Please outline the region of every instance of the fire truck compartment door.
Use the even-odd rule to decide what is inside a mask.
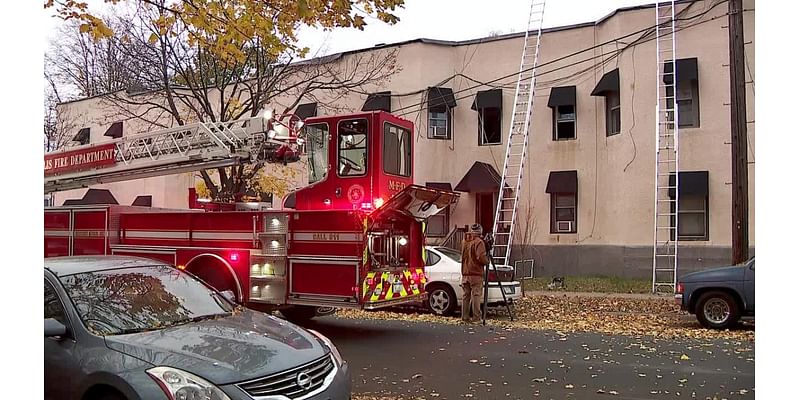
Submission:
[[[303,258],[290,258],[289,276],[290,282],[289,296],[296,298],[323,298],[329,302],[338,302],[348,303],[357,302],[357,291],[359,284],[359,261],[355,258]]]
[[[421,221],[429,218],[448,206],[456,203],[459,197],[458,193],[415,185],[410,185],[403,190],[392,197],[383,205],[375,211],[374,218],[377,219],[382,215],[391,211],[395,211]]]

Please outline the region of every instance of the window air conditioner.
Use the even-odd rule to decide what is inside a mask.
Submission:
[[[447,138],[447,129],[448,128],[444,127],[433,126],[428,129],[432,129],[432,134],[430,135],[434,138]]]
[[[558,221],[557,224],[557,232],[571,232],[573,229],[572,221]]]

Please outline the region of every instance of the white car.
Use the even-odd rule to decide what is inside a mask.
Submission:
[[[426,264],[425,271],[428,276],[428,281],[425,286],[428,296],[426,303],[427,308],[434,314],[446,316],[452,315],[461,306],[463,291],[461,284],[461,252],[446,247],[426,246]],[[488,305],[503,305],[503,292],[507,301],[512,302],[522,296],[520,282],[514,280],[514,271],[512,267],[506,266],[497,266],[497,272],[489,271],[489,278]]]

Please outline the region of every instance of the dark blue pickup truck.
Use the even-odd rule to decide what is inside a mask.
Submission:
[[[676,290],[675,299],[682,309],[696,315],[699,322],[707,328],[720,329],[730,328],[739,321],[741,317],[755,317],[754,303],[755,297],[755,256],[745,263],[733,266],[711,269],[688,274],[680,278]]]

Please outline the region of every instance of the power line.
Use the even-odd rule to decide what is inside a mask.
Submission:
[[[657,25],[653,25],[604,42],[566,55],[539,65],[536,67],[538,68],[554,64],[558,62],[621,40],[654,29]],[[483,85],[477,85],[454,91],[454,95],[475,89],[482,86],[488,86],[502,80],[516,77],[521,72],[528,72],[534,68],[529,69],[499,77],[486,82],[481,82]],[[702,17],[721,4],[727,2],[723,0],[716,3],[706,10],[696,15],[684,18],[675,18],[675,21],[687,21],[696,19]],[[597,55],[583,60],[547,71],[539,73],[538,76],[554,72],[585,62],[599,58]],[[417,107],[421,104],[412,104],[392,111],[395,115],[400,116],[409,114],[415,111],[399,113],[401,111]],[[685,27],[686,28],[700,24],[709,22],[728,15],[726,14],[692,25]],[[471,95],[456,98],[456,100],[463,100]],[[636,42],[642,38],[636,40],[628,45],[639,45]],[[454,75],[444,81],[449,81],[455,77]],[[628,46],[620,50],[620,52],[624,51]],[[412,93],[419,93],[425,91],[423,90]],[[650,38],[648,41],[654,40]]]

